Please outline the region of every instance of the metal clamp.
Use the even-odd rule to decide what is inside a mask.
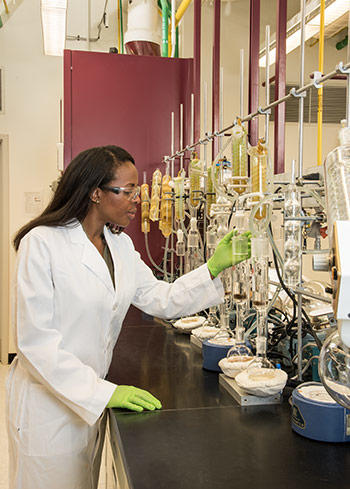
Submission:
[[[264,110],[260,105],[257,110],[259,114],[264,115],[270,115],[271,113],[271,109],[269,108]]]
[[[296,93],[296,87],[294,87],[290,90],[289,94],[296,98],[306,97],[306,92],[305,90],[299,94]]]
[[[346,74],[349,75],[350,73],[350,67],[348,68],[344,68],[344,65],[342,61],[336,66],[336,71],[342,74]]]
[[[322,84],[319,83],[320,77],[321,79],[323,75],[322,73],[318,71],[314,71],[313,73],[314,77],[313,82],[314,87],[318,89],[322,88]]]

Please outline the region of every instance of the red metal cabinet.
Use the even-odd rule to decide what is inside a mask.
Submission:
[[[113,144],[123,147],[134,156],[139,173],[139,180],[142,184],[143,171],[147,171],[147,179],[149,184],[154,170],[159,166],[164,173],[165,168],[162,157],[171,153],[171,112],[175,112],[175,150],[179,149],[179,122],[180,104],[184,104],[184,144],[189,144],[191,94],[193,90],[193,59],[174,59],[157,57],[125,55],[67,50],[64,54],[64,155],[65,167],[81,151],[94,146]],[[149,263],[145,252],[144,237],[140,229],[140,212],[127,229],[127,233],[132,237],[136,247],[145,261]],[[164,242],[156,223],[151,223],[151,231],[149,238],[153,257],[159,264],[163,253],[161,249]]]

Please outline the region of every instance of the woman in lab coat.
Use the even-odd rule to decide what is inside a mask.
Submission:
[[[113,234],[105,224],[113,223],[123,228],[135,217],[139,198],[138,175],[132,156],[120,147],[106,146],[85,150],[72,161],[63,175],[51,202],[41,215],[23,227],[13,241],[18,254],[14,293],[14,329],[18,353],[11,367],[7,385],[7,407],[10,460],[10,489],[95,489],[97,485],[101,447],[103,439],[105,418],[103,414],[106,407],[125,407],[136,411],[161,408],[160,402],[149,392],[130,386],[118,386],[106,380],[114,348],[125,316],[131,303],[150,315],[171,318],[192,314],[223,301],[223,289],[219,278],[214,278],[223,269],[232,265],[230,234],[219,245],[211,261],[170,284],[157,280],[135,250],[129,236],[124,233]]]

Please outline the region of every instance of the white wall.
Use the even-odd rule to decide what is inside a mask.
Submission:
[[[34,217],[35,213],[26,211],[26,199],[35,194],[42,199],[37,208],[38,212],[45,206],[51,195],[49,186],[59,175],[57,168],[56,144],[59,140],[59,128],[60,100],[63,96],[63,57],[44,56],[43,47],[39,0],[24,0],[0,31],[0,66],[4,71],[4,110],[0,115],[0,135],[9,135],[9,178],[10,182],[9,195],[10,202],[9,209],[9,241],[20,227]],[[87,36],[88,31],[87,0],[69,1],[67,33],[73,35]],[[97,43],[89,43],[92,50],[107,51],[112,46],[116,46],[116,12],[109,12],[110,28],[101,30],[101,40]],[[92,8],[91,18],[100,20],[104,5],[104,1]],[[89,49],[88,43],[67,41],[66,49]],[[15,264],[15,253],[11,245],[10,250],[10,283],[13,276]],[[97,21],[91,24],[91,37],[97,37]],[[10,336],[10,353],[15,351],[14,341]],[[0,266],[5,267],[3,259]]]
[[[0,134],[9,135],[10,190],[10,237],[12,238],[17,229],[33,216],[25,210],[25,193],[39,193],[44,206],[50,194],[49,185],[58,175],[56,167],[56,143],[59,139],[59,101],[63,93],[63,58],[43,56],[43,51],[39,0],[25,0],[0,31],[0,65],[4,70],[5,94],[5,112],[0,114]],[[239,111],[239,50],[243,47],[247,53],[249,40],[249,1],[237,0],[230,3],[222,2],[222,46],[221,63],[224,68],[224,126],[232,122]],[[202,2],[202,78],[209,84],[208,121],[210,121],[210,97],[213,20],[213,8],[208,2]],[[102,28],[100,42],[94,43],[67,41],[66,48],[100,51],[108,51],[109,47],[117,46],[115,5],[110,4],[108,12],[109,29]],[[70,0],[68,12],[67,34],[88,37],[88,0]],[[181,26],[181,56],[190,58],[193,53],[193,3],[186,13]],[[336,38],[326,42],[325,71],[333,69],[336,63],[345,57],[345,50],[338,52],[334,49]],[[314,165],[315,141],[315,127],[311,125],[304,129],[308,143],[305,148],[305,165]],[[297,143],[297,126],[288,123],[286,148],[287,162],[295,157],[295,150]],[[90,37],[96,37],[98,24],[103,11],[104,1],[91,2],[91,14]],[[262,7],[261,41],[264,37],[266,18],[273,15],[271,24],[275,24],[275,0],[263,0]],[[298,52],[288,55],[287,82],[298,82]],[[324,154],[336,145],[337,127],[332,125],[324,129]],[[317,46],[307,49],[305,73],[309,73],[317,68]],[[245,76],[245,90],[247,107],[248,68],[246,63]],[[12,249],[10,265],[11,277],[14,269],[14,253]],[[294,0],[289,8],[292,15],[299,0]],[[15,350],[12,342],[10,352]],[[124,0],[125,8],[128,0]],[[275,26],[271,25],[272,33]]]
[[[59,137],[59,100],[62,96],[62,58],[43,56],[40,20],[40,2],[36,0],[26,0],[17,10],[0,31],[0,64],[4,70],[5,94],[4,98],[5,110],[0,115],[0,133],[9,137],[10,192],[10,238],[12,238],[17,229],[33,216],[25,212],[25,192],[38,192],[44,202],[50,194],[49,185],[58,175],[56,168],[56,143]],[[14,262],[14,252],[11,246],[10,275],[13,276]],[[11,342],[10,351],[14,351],[13,343]]]

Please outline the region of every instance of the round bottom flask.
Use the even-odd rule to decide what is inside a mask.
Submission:
[[[327,338],[324,343],[321,350],[319,360],[319,372],[320,378],[324,386],[333,399],[345,408],[350,409],[350,349],[343,344],[337,330]]]
[[[275,366],[269,361],[267,357],[260,356],[256,356],[252,362],[250,364],[248,368],[262,368],[275,369]]]

